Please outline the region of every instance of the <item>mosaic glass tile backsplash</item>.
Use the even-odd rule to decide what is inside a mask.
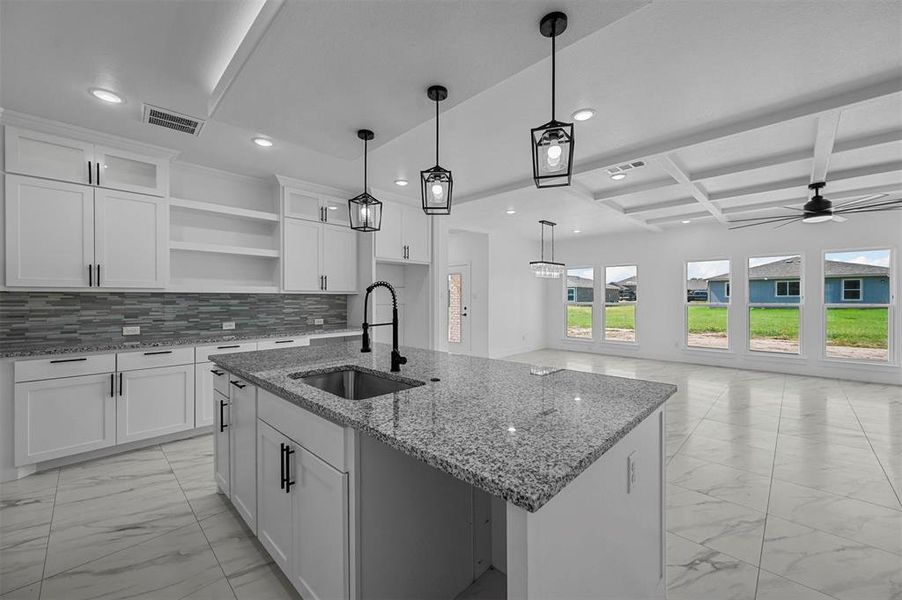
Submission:
[[[138,293],[0,292],[0,345],[8,348],[26,344],[55,342],[63,344],[138,341],[146,342],[214,333],[249,335],[277,334],[281,331],[296,333],[316,330],[345,327],[347,323],[347,297],[343,295],[323,295],[188,293]],[[141,326],[141,334],[137,336],[122,336],[122,326]],[[237,323],[234,332],[223,331],[221,323],[231,321]],[[323,318],[323,325],[314,325],[315,318]]]

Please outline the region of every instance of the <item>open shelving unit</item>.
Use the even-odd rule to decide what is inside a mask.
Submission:
[[[276,222],[280,221],[278,213],[233,207],[225,205],[199,201],[176,198],[171,198],[169,206],[200,212],[223,215],[244,219]]]

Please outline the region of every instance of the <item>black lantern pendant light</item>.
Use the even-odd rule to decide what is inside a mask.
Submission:
[[[531,261],[530,265],[536,277],[543,278],[560,278],[565,268],[565,263],[554,262],[554,229],[556,223],[545,220],[540,220],[541,228],[541,256],[539,261]],[[551,228],[551,261],[545,260],[544,255],[545,240],[544,234],[546,226]]]
[[[533,177],[537,188],[567,186],[571,183],[573,154],[574,148],[573,123],[558,122],[555,118],[555,84],[556,66],[555,62],[556,36],[564,32],[567,26],[567,16],[561,12],[552,12],[543,17],[540,22],[540,31],[543,36],[552,38],[552,62],[551,109],[552,119],[547,123],[531,130],[531,136],[533,163]]]
[[[448,92],[444,86],[434,85],[428,88],[427,97],[435,102],[436,118],[436,165],[428,170],[421,171],[421,186],[422,208],[427,215],[450,215],[453,180],[451,172],[439,166],[439,102],[447,98]]]
[[[372,130],[362,129],[357,132],[357,137],[364,141],[364,192],[348,201],[350,223],[352,229],[363,232],[380,231],[382,216],[382,202],[378,200],[367,192],[367,142],[375,138]]]

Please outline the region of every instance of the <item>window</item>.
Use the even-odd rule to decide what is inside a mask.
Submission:
[[[593,339],[594,274],[594,267],[567,269],[566,287],[567,293],[566,316],[567,314],[566,333],[567,338],[584,339]]]
[[[800,280],[790,280],[788,281],[775,281],[775,295],[778,297],[796,297],[800,296]]]
[[[604,340],[619,342],[636,342],[636,314],[638,298],[638,287],[637,266],[633,265],[605,267]]]
[[[728,326],[728,314],[730,279],[730,262],[726,260],[711,260],[707,261],[695,261],[686,263],[686,341],[688,348],[729,349]]]
[[[748,258],[749,328],[749,347],[750,351],[792,354],[800,354],[800,335],[802,300],[801,296],[802,260],[800,255]]]
[[[874,362],[889,362],[891,310],[895,301],[892,292],[892,252],[888,250],[825,252],[823,269],[824,285],[825,356],[829,358]]]
[[[842,297],[843,301],[861,301],[862,283],[862,279],[844,279],[842,282]]]

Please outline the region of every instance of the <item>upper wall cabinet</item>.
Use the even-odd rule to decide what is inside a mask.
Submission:
[[[311,222],[298,219],[285,218],[284,222],[283,259],[283,290],[293,292],[314,292],[357,293],[357,241],[356,232],[348,228]]]
[[[168,195],[169,179],[169,159],[164,157],[152,157],[124,150],[63,137],[6,126],[5,131],[5,168],[7,172],[90,185],[106,188],[162,196]]]
[[[287,186],[282,186],[284,216],[348,227],[350,224],[347,200],[337,198]]]
[[[375,233],[375,254],[377,259],[395,262],[408,263],[420,263],[425,264],[430,262],[429,233],[430,220],[420,209],[389,202],[384,202],[383,207],[381,229]]]

